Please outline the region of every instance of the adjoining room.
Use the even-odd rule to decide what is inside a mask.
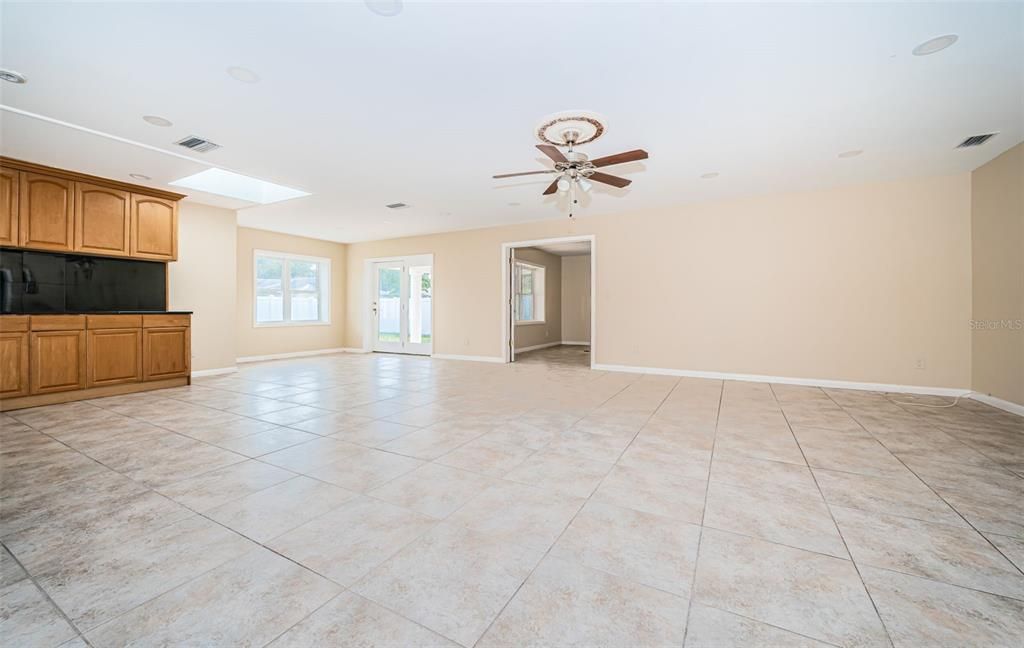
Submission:
[[[757,648],[761,647],[1018,648],[1024,635],[1024,2],[810,3],[655,2],[0,2],[0,646],[23,648],[376,646],[382,648]]]

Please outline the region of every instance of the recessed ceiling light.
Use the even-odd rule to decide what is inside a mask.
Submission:
[[[916,56],[924,56],[934,54],[947,48],[957,42],[958,38],[957,34],[948,34],[933,38],[922,43],[917,46],[912,50],[912,54]]]
[[[515,207],[519,206],[522,204],[519,202],[510,202],[509,201],[508,206]]]
[[[712,179],[717,178],[720,174],[717,172],[711,172],[703,174],[700,177],[703,179]]]
[[[142,117],[144,121],[154,126],[163,127],[168,127],[172,126],[172,122],[162,117],[151,115],[147,115]]]
[[[150,176],[139,173],[132,173],[128,175],[131,176],[129,177],[139,180],[147,180],[145,181],[151,180]]]
[[[837,157],[845,159],[848,158],[852,158],[861,155],[863,152],[863,150],[850,150],[839,153]]]
[[[311,195],[307,192],[217,168],[211,168],[204,171],[170,182],[171,185],[184,187],[195,190],[239,199],[258,204],[266,204]]]
[[[389,17],[398,15],[403,10],[403,4],[402,0],[364,0],[365,5],[373,12],[379,15]]]
[[[25,84],[27,81],[26,77],[20,73],[12,70],[4,69],[0,69],[0,80],[1,80],[17,84]]]
[[[247,68],[236,66],[227,68],[228,75],[240,82],[253,84],[258,82],[262,79],[257,73]]]

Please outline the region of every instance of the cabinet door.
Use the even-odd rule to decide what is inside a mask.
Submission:
[[[19,213],[18,215],[20,171],[7,168],[0,168],[0,245],[17,245],[19,236],[18,231]]]
[[[86,333],[83,329],[72,331],[52,331],[32,332],[30,339],[31,363],[31,393],[36,394],[83,389],[86,383]]]
[[[130,194],[125,191],[79,182],[75,186],[75,227],[74,250],[97,254],[124,256],[129,255],[130,207]]]
[[[177,252],[177,202],[138,194],[131,194],[131,256],[135,257],[162,260],[175,260]]]
[[[87,352],[87,387],[93,387],[142,381],[143,367],[142,331],[139,327],[132,329],[105,329],[88,331]]]
[[[144,365],[144,380],[147,381],[189,376],[190,370],[190,329],[186,327],[169,327],[144,329],[144,349],[143,353]]]
[[[29,334],[25,332],[0,332],[0,397],[8,398],[29,395]]]
[[[74,204],[73,181],[37,173],[20,172],[19,209],[19,223],[20,233],[19,244],[23,247],[46,250],[69,251],[73,250],[74,224]]]

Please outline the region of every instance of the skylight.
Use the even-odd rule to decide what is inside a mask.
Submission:
[[[310,193],[217,168],[212,168],[171,182],[168,184],[261,204],[267,204],[310,195]]]

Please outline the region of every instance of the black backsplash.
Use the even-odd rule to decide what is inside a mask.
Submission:
[[[67,254],[0,249],[0,313],[59,313],[137,311],[160,311],[165,308],[166,268],[165,263]]]

